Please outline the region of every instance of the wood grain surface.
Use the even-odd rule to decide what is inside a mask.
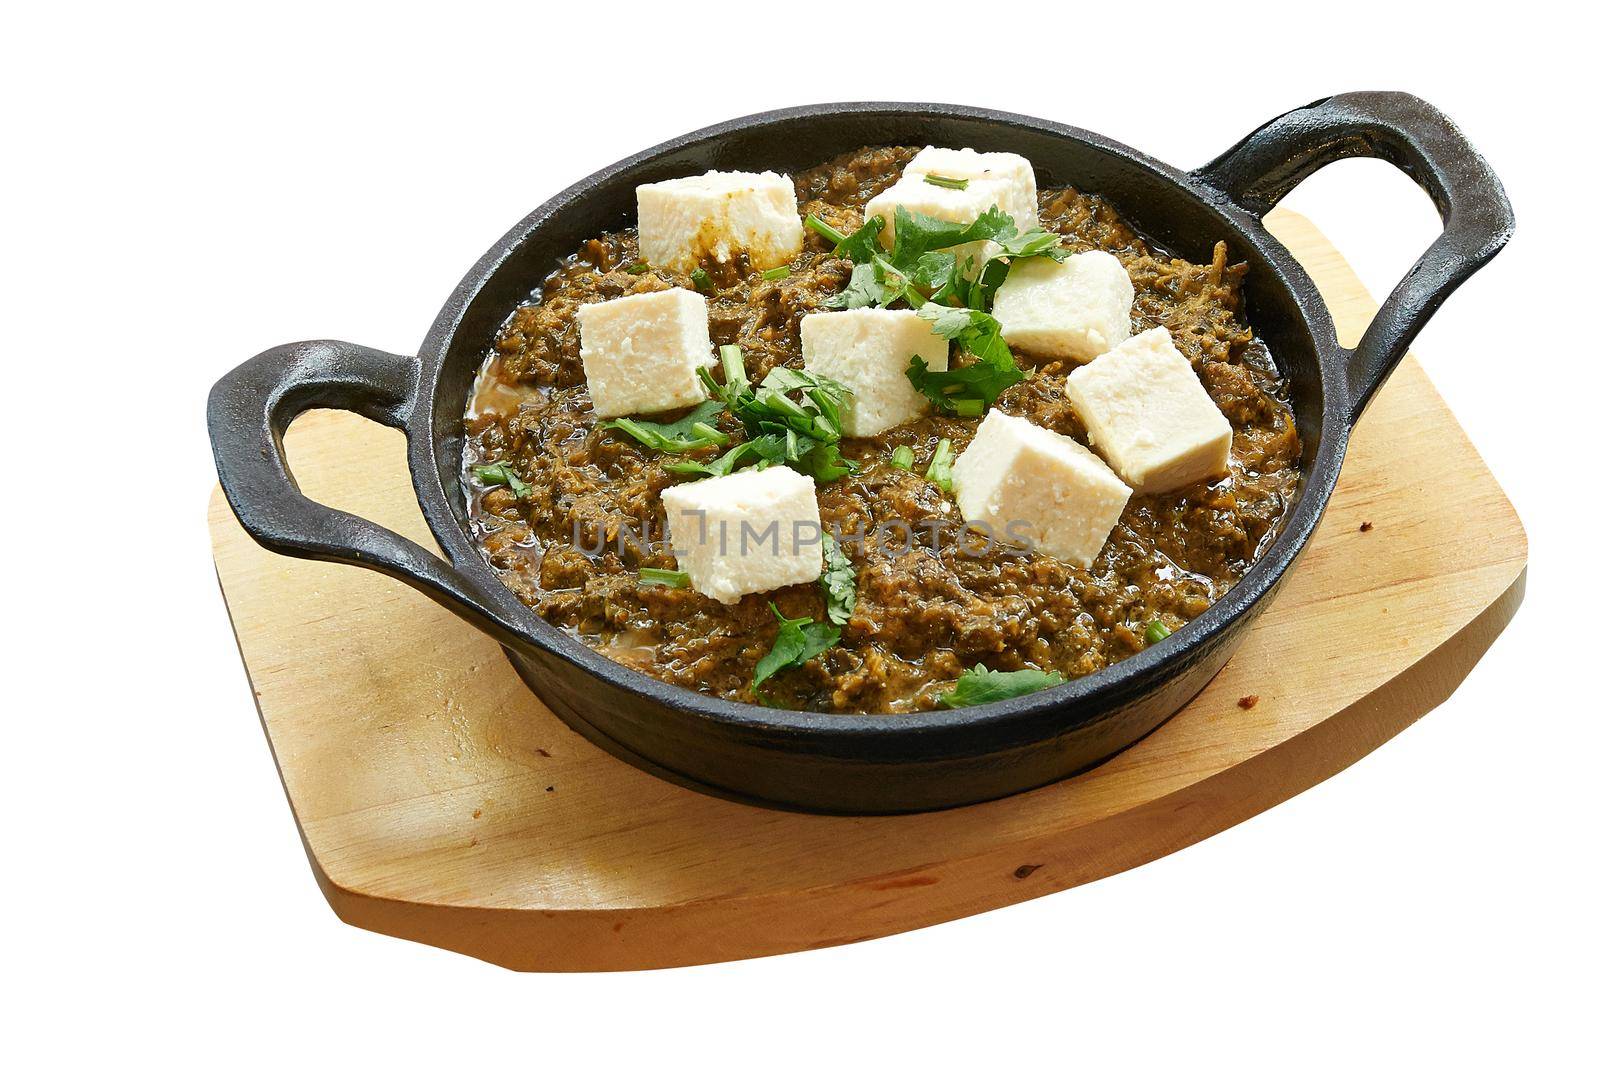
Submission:
[[[400,583],[358,568],[295,560],[262,551],[239,528],[218,491],[209,512],[217,570],[269,741],[319,885],[344,921],[521,969],[594,970],[684,965],[837,945],[937,923],[1068,888],[1158,858],[1242,821],[1349,766],[1446,698],[1504,627],[1520,602],[1527,544],[1517,515],[1416,362],[1407,358],[1360,422],[1332,507],[1297,569],[1221,675],[1173,720],[1127,752],[1081,776],[1019,796],[953,811],[897,817],[832,817],[774,811],[722,800],[664,782],[608,756],[562,725],[521,683],[495,643]],[[405,474],[401,435],[344,413],[311,412],[287,434],[291,463],[305,492],[432,545]],[[1375,306],[1340,256],[1304,218],[1278,211],[1268,222],[1307,267],[1328,300],[1346,344],[1356,339]]]

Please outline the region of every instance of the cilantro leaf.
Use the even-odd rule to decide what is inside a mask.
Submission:
[[[533,488],[518,476],[508,459],[489,464],[474,465],[471,470],[474,477],[484,486],[502,485],[512,490],[517,500],[525,500],[533,496]]]
[[[779,630],[771,649],[756,665],[751,685],[753,692],[779,670],[803,664],[838,643],[841,635],[841,629],[828,623],[815,621],[809,617],[792,619],[784,617],[775,604],[768,604],[779,621]]]
[[[1070,257],[1073,253],[1061,247],[1061,235],[1037,227],[1020,233],[1013,232],[993,239],[1001,247],[997,255],[1013,259],[1047,257],[1060,262]]]
[[[826,306],[848,308],[872,306],[886,307],[902,299],[917,307],[926,300],[918,290],[916,278],[899,267],[888,257],[880,253],[856,265],[846,289],[825,301]]]
[[[928,252],[921,255],[911,269],[911,283],[920,290],[927,290],[929,302],[943,304],[968,303],[971,284],[968,279],[976,274],[976,258],[971,256],[959,256],[952,252]]]
[[[911,212],[902,207],[897,207],[895,225],[895,257],[898,262],[908,262],[925,252],[980,241],[994,242],[999,248],[993,255],[1020,258],[1042,256],[1064,260],[1070,253],[1060,248],[1060,236],[1038,227],[1020,232],[1012,216],[1000,209],[998,205],[993,205],[971,222],[963,224]]]
[[[663,465],[663,469],[673,473],[690,476],[721,476],[731,473],[738,468],[752,464],[761,469],[783,462],[784,451],[782,440],[774,436],[764,435],[736,445],[712,461],[685,460]]]
[[[989,240],[1006,231],[1016,231],[1012,219],[997,206],[992,206],[970,223],[961,223],[912,212],[902,206],[896,206],[893,256],[898,263],[913,263],[925,253],[982,240]]]
[[[658,423],[628,418],[621,418],[600,423],[601,428],[622,431],[642,445],[660,451],[676,453],[696,451],[729,443],[731,438],[714,427],[715,418],[726,406],[719,400],[706,400],[681,418],[669,423]]]
[[[824,569],[819,580],[827,602],[827,612],[829,620],[841,625],[846,624],[853,613],[856,601],[856,571],[849,558],[838,545],[832,534],[824,533],[822,542],[824,562]]]
[[[990,363],[978,362],[946,371],[932,371],[920,357],[914,356],[906,373],[915,388],[926,396],[935,407],[944,412],[962,417],[980,417],[995,403],[1002,392],[1025,377],[1021,372],[1003,370]]]
[[[834,243],[834,254],[858,264],[869,262],[880,250],[879,237],[885,226],[885,220],[880,215],[870,218],[852,234],[846,235],[829,225],[817,216],[811,215],[805,219],[805,225]]]
[[[954,687],[941,695],[940,704],[947,708],[961,708],[1003,700],[1032,693],[1063,683],[1068,679],[1059,672],[1030,669],[1006,672],[992,671],[981,664],[961,675]]]
[[[873,260],[856,264],[852,271],[851,278],[845,289],[828,298],[824,303],[827,307],[845,309],[879,306],[889,303],[888,292],[875,256]]]
[[[800,463],[790,463],[795,469],[812,476],[814,480],[820,484],[825,484],[857,471],[858,465],[843,456],[837,443],[827,442],[814,442],[810,447]]]
[[[935,333],[955,342],[965,351],[980,359],[996,363],[1007,369],[1015,367],[1010,351],[1001,334],[1001,323],[988,313],[968,308],[959,308],[929,304],[918,310],[919,316],[932,324]]]
[[[875,216],[866,220],[866,222],[835,248],[835,254],[856,263],[866,262],[881,251],[880,236],[885,226],[885,220],[880,216]]]
[[[994,296],[1009,274],[1012,264],[1003,258],[995,257],[986,261],[981,270],[969,275],[959,294],[961,303],[973,311],[986,312],[992,305]]]
[[[918,310],[919,316],[930,322],[937,334],[953,341],[973,358],[973,362],[943,371],[932,371],[921,357],[914,357],[906,373],[913,385],[941,411],[964,416],[978,416],[995,403],[1002,392],[1026,378],[1027,374],[1019,369],[1001,334],[1001,324],[990,314],[968,308],[953,308],[929,303]]]

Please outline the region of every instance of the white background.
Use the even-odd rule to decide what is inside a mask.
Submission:
[[[471,1062],[497,1051],[549,1063],[659,1060],[676,1047],[708,1062],[1348,1061],[1593,1060],[1595,749],[1593,543],[1571,490],[1592,491],[1595,403],[1594,59],[1567,6],[1480,15],[1435,5],[1117,4],[686,5],[312,5],[34,6],[8,14],[3,44],[3,265],[7,600],[5,727],[7,1024],[0,1041],[33,1044],[27,1063],[147,1049],[171,1061],[243,1057]],[[823,99],[936,99],[1029,112],[1096,130],[1183,167],[1199,165],[1274,114],[1343,89],[1407,88],[1452,114],[1502,176],[1521,223],[1509,250],[1454,297],[1417,343],[1423,362],[1520,511],[1533,543],[1526,604],[1454,698],[1369,758],[1305,795],[1189,850],[1095,885],[941,927],[819,953],[668,972],[586,976],[526,975],[340,925],[315,888],[254,710],[211,568],[204,511],[214,477],[201,414],[208,384],[260,348],[322,335],[412,351],[447,293],[485,246],[545,198],[602,165],[675,134],[747,112]],[[1331,235],[1373,291],[1387,291],[1439,227],[1426,198],[1395,171],[1365,160],[1326,169],[1288,199]]]

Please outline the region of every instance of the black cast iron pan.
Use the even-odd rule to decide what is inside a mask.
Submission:
[[[1034,118],[952,105],[880,103],[827,104],[753,115],[679,137],[587,177],[537,209],[489,250],[452,293],[415,357],[332,341],[303,342],[266,350],[221,379],[209,395],[208,422],[221,484],[240,523],[258,542],[279,553],[366,566],[407,582],[501,642],[524,680],[566,721],[619,754],[660,773],[739,797],[818,811],[870,813],[908,812],[976,802],[1035,787],[1100,762],[1155,729],[1214,676],[1303,549],[1330,497],[1354,421],[1442,300],[1500,250],[1514,229],[1512,212],[1496,177],[1448,118],[1407,93],[1365,92],[1330,97],[1273,119],[1196,172],[1182,172],[1090,132]],[[499,582],[469,536],[461,474],[464,404],[483,354],[504,317],[585,237],[631,223],[637,184],[716,169],[797,171],[865,144],[931,144],[1017,152],[1033,161],[1041,187],[1067,184],[1109,197],[1136,229],[1178,255],[1204,261],[1219,238],[1250,265],[1245,291],[1249,318],[1287,375],[1304,448],[1303,488],[1281,534],[1246,577],[1213,607],[1161,643],[1108,669],[1035,694],[980,707],[894,716],[842,716],[771,709],[706,697],[627,670],[542,621]],[[1304,178],[1332,161],[1353,156],[1385,158],[1425,188],[1442,214],[1444,231],[1390,294],[1356,349],[1340,347],[1328,312],[1306,273],[1261,225],[1261,217]],[[347,409],[405,431],[416,497],[445,558],[365,519],[317,504],[300,494],[285,462],[281,435],[296,415],[313,408]]]

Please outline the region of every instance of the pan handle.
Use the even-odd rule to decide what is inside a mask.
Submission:
[[[1348,350],[1349,422],[1354,422],[1434,312],[1455,289],[1499,252],[1514,231],[1514,215],[1498,178],[1451,120],[1427,102],[1403,92],[1357,92],[1330,97],[1272,119],[1192,175],[1257,216],[1264,215],[1304,179],[1331,162],[1350,157],[1381,158],[1403,171],[1427,191],[1443,219],[1443,232],[1388,295],[1355,350]]]
[[[257,355],[218,381],[211,391],[207,411],[208,426],[222,489],[242,527],[258,542],[270,550],[295,557],[354,564],[395,576],[503,642],[514,637],[520,629],[474,590],[458,571],[418,544],[364,518],[317,503],[301,493],[286,462],[282,434],[299,414],[316,407],[348,410],[410,434],[421,368],[418,359],[336,341],[318,340],[280,346]]]

